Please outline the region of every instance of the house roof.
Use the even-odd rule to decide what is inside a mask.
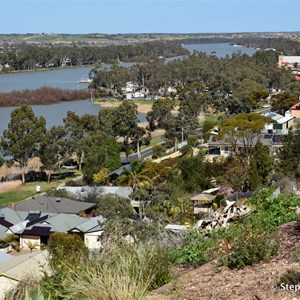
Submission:
[[[49,236],[51,232],[52,227],[50,226],[33,226],[29,229],[26,228],[22,233],[24,235],[32,235],[45,236]]]
[[[132,169],[132,168],[131,164],[128,164],[124,165],[119,168],[114,170],[107,175],[108,176],[116,175],[119,176],[125,171],[123,170],[127,170],[126,169],[131,171]]]
[[[78,226],[77,226],[70,231],[80,231],[84,233],[99,231],[103,230],[104,228],[104,224],[105,220],[102,216],[99,216],[89,219],[83,223]]]
[[[17,281],[23,278],[27,275],[31,275],[35,277],[43,277],[43,271],[40,266],[47,266],[48,256],[48,251],[40,251],[36,252],[15,256],[11,259],[5,262],[0,264],[0,276],[4,276],[6,275],[14,277]]]
[[[267,112],[263,114],[265,116],[271,118],[276,121],[284,117],[283,115],[278,114],[274,112]]]
[[[16,204],[16,211],[40,211],[46,213],[60,213],[73,214],[77,214],[81,211],[85,211],[91,209],[97,205],[95,203],[83,202],[72,200],[66,198],[50,197],[44,196],[37,196],[23,201]]]
[[[20,222],[25,220],[28,215],[28,212],[18,211],[16,211],[12,209],[9,207],[4,207],[0,209],[0,213],[3,214],[3,219],[13,224],[16,224]]]
[[[293,119],[295,117],[291,116],[286,116],[278,120],[277,121],[278,124],[283,124]]]
[[[300,108],[300,102],[297,103],[290,108],[290,110],[299,110]]]
[[[134,190],[130,187],[109,186],[100,186],[96,188],[100,189],[99,190],[100,195],[103,196],[109,194],[115,194],[122,197],[127,198],[129,198],[130,195],[133,191]],[[89,188],[94,188],[96,187],[83,186],[75,187],[65,186],[58,189],[64,189],[68,192],[72,193],[74,195],[78,196],[78,194],[85,193],[87,192]]]
[[[201,193],[196,195],[195,194],[192,198],[191,196],[191,200],[198,201],[212,201],[214,200],[216,196],[208,194]]]
[[[76,215],[68,214],[58,214],[55,216],[50,218],[43,222],[43,224],[48,224],[52,227],[51,231],[58,232],[67,232],[83,223],[87,221],[87,219]]]

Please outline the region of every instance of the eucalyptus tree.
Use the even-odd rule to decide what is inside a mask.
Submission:
[[[102,132],[99,132],[91,136],[94,142],[92,146],[86,151],[84,164],[83,169],[83,173],[85,177],[88,182],[93,182],[94,176],[96,174],[104,168],[112,171],[120,167],[121,164],[120,157],[121,148],[114,138],[111,137]]]
[[[69,111],[66,116],[63,120],[65,128],[67,132],[68,148],[68,153],[71,157],[74,153],[76,157],[80,171],[81,169],[83,160],[85,154],[89,148],[93,143],[92,134],[95,134],[99,129],[99,124],[98,120],[96,116],[86,114],[81,117],[77,115],[73,112]]]
[[[47,130],[43,141],[40,146],[39,152],[39,156],[42,164],[42,168],[46,171],[48,179],[48,184],[51,180],[52,172],[60,168],[63,163],[67,158],[66,155],[67,151],[68,143],[66,139],[67,133],[63,126],[54,126]]]
[[[46,120],[42,117],[36,117],[31,107],[27,105],[22,105],[13,111],[12,110],[10,121],[8,124],[8,129],[4,130],[3,135],[1,139],[0,145],[4,156],[11,157],[14,162],[16,162],[21,170],[22,179],[22,183],[25,184],[25,177],[26,167],[29,160],[38,155],[40,145],[43,141],[46,130]]]
[[[269,118],[256,113],[251,113],[249,114],[239,114],[234,117],[223,120],[219,122],[219,133],[217,138],[231,144],[232,151],[237,155],[246,159],[246,162],[249,166],[250,160],[253,156],[253,148],[257,142],[261,141],[262,135],[261,133],[266,123],[270,123],[274,121]],[[240,153],[240,147],[242,147],[242,153]]]
[[[142,144],[146,144],[150,143],[151,137],[150,133],[147,133],[143,127],[138,126],[139,121],[138,116],[137,105],[128,101],[124,101],[115,111],[113,115],[112,122],[112,131],[115,137],[119,142],[123,150],[126,154],[128,156],[131,150],[137,150]]]
[[[174,100],[167,98],[165,99],[159,99],[157,100],[153,103],[151,111],[148,112],[146,117],[149,124],[148,126],[150,130],[154,130],[159,128],[162,129],[167,129],[173,121],[174,116],[172,114],[172,110],[174,109],[175,105]]]

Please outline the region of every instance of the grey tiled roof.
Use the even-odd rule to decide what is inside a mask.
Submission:
[[[88,219],[75,215],[69,214],[59,214],[55,216],[48,219],[44,222],[52,226],[52,232],[65,232],[65,233],[83,223],[87,221]]]
[[[104,229],[104,224],[105,220],[102,216],[98,216],[87,220],[85,220],[87,221],[72,229],[75,230],[73,231],[78,230],[84,233],[99,231]]]
[[[36,197],[28,199],[16,204],[16,211],[40,211],[46,213],[60,213],[73,214],[77,214],[81,211],[85,211],[91,209],[97,205],[94,203],[83,202],[72,200],[66,198],[62,198],[42,196],[36,196]]]

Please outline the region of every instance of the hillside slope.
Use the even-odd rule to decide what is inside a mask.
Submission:
[[[217,261],[211,262],[181,275],[170,283],[152,292],[147,298],[147,300],[173,300],[177,299],[192,300],[280,300],[300,299],[300,294],[292,291],[282,290],[274,290],[273,285],[280,282],[280,277],[290,269],[295,269],[300,270],[300,264],[295,260],[295,256],[298,252],[298,260],[299,262],[300,232],[300,224],[297,222],[293,222],[280,226],[276,232],[275,237],[279,244],[280,248],[279,254],[269,262],[255,265],[239,270],[231,270],[226,267],[219,267]]]

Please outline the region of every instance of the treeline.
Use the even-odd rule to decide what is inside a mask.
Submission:
[[[7,51],[0,53],[0,64],[8,66],[2,70],[32,70],[38,68],[54,68],[64,66],[77,66],[104,63],[109,63],[121,61],[126,62],[137,61],[141,61],[147,58],[152,59],[159,56],[170,57],[187,54],[187,50],[182,48],[179,42],[170,42],[164,41],[160,42],[152,42],[135,45],[100,47],[60,47],[56,46],[46,47],[40,47],[36,45],[19,45],[19,50]]]
[[[0,93],[0,107],[9,106],[16,106],[22,104],[26,104],[30,105],[37,104],[49,104],[56,103],[62,101],[68,101],[86,99],[90,98],[90,92],[87,90],[63,90],[63,89],[47,87],[46,86],[35,90],[30,90],[14,91],[7,93]]]
[[[290,39],[282,38],[258,38],[244,37],[246,38],[241,38],[235,41],[237,43],[248,47],[265,49],[270,48],[276,49],[278,52],[282,52],[282,54],[286,55],[291,56],[295,55],[296,56],[300,55],[300,44],[298,41]]]
[[[204,97],[206,106],[212,106],[217,110],[232,113],[249,112],[255,108],[259,99],[266,97],[274,89],[280,89],[295,95],[300,95],[300,84],[293,78],[288,70],[277,68],[277,62],[279,53],[273,50],[265,51],[262,50],[257,52],[251,57],[245,54],[234,54],[230,57],[220,58],[214,55],[208,55],[204,53],[194,53],[190,55],[184,60],[175,60],[166,64],[163,60],[153,60],[127,68],[116,66],[108,70],[92,70],[91,77],[93,77],[92,87],[96,90],[95,93],[101,95],[105,89],[108,93],[119,93],[121,97],[123,92],[122,88],[128,81],[132,81],[138,84],[139,86],[147,89],[150,95],[158,95],[164,97],[177,97],[188,93],[188,91]]]

